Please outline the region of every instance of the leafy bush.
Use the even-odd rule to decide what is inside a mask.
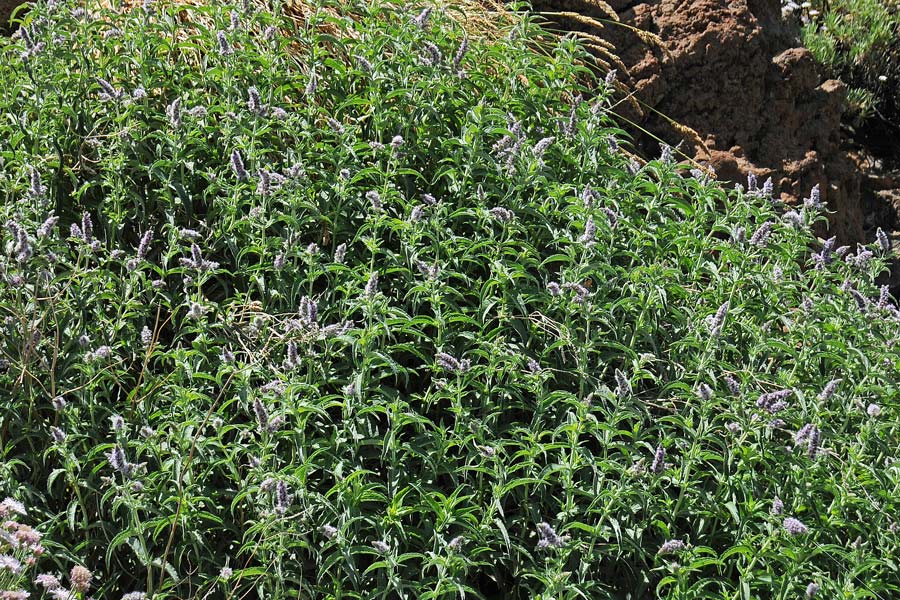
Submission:
[[[821,63],[850,86],[850,102],[857,118],[865,120],[879,114],[900,130],[900,105],[897,100],[900,83],[900,4],[878,0],[842,0],[835,2],[816,0],[801,15],[804,21],[803,34],[804,43]],[[801,13],[802,8],[794,2],[788,2],[789,12]]]
[[[875,281],[887,258],[884,249],[824,247],[809,231],[822,212],[815,192],[802,209],[782,214],[763,185],[727,191],[697,172],[688,177],[669,154],[640,166],[618,147],[622,132],[609,119],[607,86],[585,89],[584,51],[567,38],[550,48],[531,21],[519,18],[502,40],[468,40],[448,14],[362,1],[341,11],[323,6],[301,20],[225,6],[153,6],[121,14],[39,1],[17,38],[0,46],[0,160],[3,236],[2,442],[4,491],[27,505],[46,537],[36,569],[53,574],[83,564],[94,572],[45,592],[55,597],[138,598],[436,598],[803,597],[889,597],[900,591],[897,564],[898,309]]]

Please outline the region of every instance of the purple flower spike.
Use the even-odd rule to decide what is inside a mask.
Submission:
[[[545,522],[542,522],[537,525],[539,540],[537,546],[540,549],[553,547],[560,548],[565,546],[569,539],[569,536],[559,536],[551,525]]]
[[[665,468],[665,463],[666,453],[665,449],[661,443],[657,447],[652,464],[651,463],[650,471],[655,474],[660,474]]]
[[[682,540],[674,539],[665,542],[659,549],[657,553],[659,555],[665,555],[677,553],[686,550],[686,545]]]
[[[793,517],[786,517],[783,522],[783,527],[790,535],[795,536],[808,533],[808,527],[799,520]]]

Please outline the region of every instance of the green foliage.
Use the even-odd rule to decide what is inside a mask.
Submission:
[[[803,41],[821,63],[850,86],[850,106],[859,119],[865,120],[878,113],[900,129],[900,41],[900,3],[881,0],[816,0],[804,16]]]
[[[822,216],[815,193],[800,212],[783,213],[764,189],[728,190],[663,158],[640,167],[619,150],[605,85],[585,90],[584,51],[567,38],[550,47],[526,18],[499,41],[465,40],[459,26],[437,10],[426,19],[388,2],[344,6],[356,19],[317,9],[301,24],[264,12],[230,12],[231,7],[151,6],[124,14],[85,14],[67,0],[33,7],[25,33],[0,45],[0,210],[3,228],[0,443],[3,491],[23,502],[45,536],[37,571],[66,572],[76,563],[93,569],[93,597],[115,599],[136,590],[155,598],[644,598],[799,598],[814,581],[824,597],[894,597],[900,590],[897,568],[898,310],[875,282],[888,251],[823,247],[809,231]],[[786,517],[800,519],[809,531],[791,536],[783,525]]]

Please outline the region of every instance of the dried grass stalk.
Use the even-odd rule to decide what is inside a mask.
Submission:
[[[551,12],[545,12],[537,13],[541,16],[547,18],[553,17],[557,20],[560,18],[571,20],[589,26],[598,30],[602,30],[606,27],[602,22],[592,17],[578,13],[569,11]]]

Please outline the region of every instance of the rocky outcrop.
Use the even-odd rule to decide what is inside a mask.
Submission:
[[[537,11],[571,11],[602,20],[602,32],[585,21],[557,15],[553,17],[562,28],[589,32],[611,41],[627,72],[619,76],[635,93],[641,107],[640,111],[621,105],[626,117],[636,122],[636,141],[648,152],[659,152],[656,137],[679,147],[681,153],[701,163],[709,164],[723,181],[744,182],[751,172],[761,180],[771,177],[781,198],[790,204],[801,200],[817,183],[831,212],[828,235],[836,235],[843,243],[864,241],[863,218],[860,202],[860,178],[854,164],[841,148],[840,120],[847,91],[838,80],[825,80],[810,53],[799,45],[798,32],[781,19],[779,0],[613,0],[607,4],[592,0],[536,0]],[[655,34],[664,47],[651,43],[635,29]],[[611,7],[623,24],[616,24],[606,15]],[[697,136],[686,134],[681,124],[695,131]]]

